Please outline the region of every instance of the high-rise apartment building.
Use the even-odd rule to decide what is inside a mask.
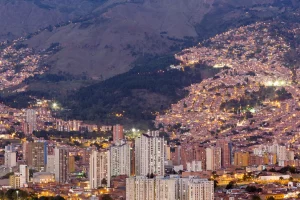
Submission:
[[[136,138],[135,143],[135,163],[136,175],[139,176],[145,176],[148,174],[152,174],[152,173],[156,175],[163,176],[164,174],[164,142],[164,138],[159,137],[158,134],[159,135],[157,131],[151,131],[153,132],[149,132],[146,134],[142,134],[142,136],[138,138]]]
[[[217,147],[220,147],[221,149],[221,166],[224,168],[230,167],[230,166],[232,163],[232,143],[224,139],[222,140],[218,140],[217,143]]]
[[[182,149],[180,145],[178,145],[174,147],[170,147],[170,153],[171,159],[173,163],[173,165],[180,165],[182,164],[181,153],[181,149]]]
[[[32,168],[38,171],[45,171],[45,170],[47,163],[47,154],[48,156],[47,142],[43,141],[36,141],[38,142],[33,142],[27,143],[27,146],[25,154],[26,154],[26,160],[28,165]]]
[[[205,170],[206,170],[206,148],[204,147],[198,147],[196,148],[195,149],[195,160],[200,161],[201,161],[202,165],[202,169]]]
[[[54,162],[55,164],[55,155],[48,155],[47,157],[47,161],[46,172],[54,173],[55,171]]]
[[[214,146],[206,148],[206,170],[217,170],[221,168],[221,148],[219,147],[212,147]]]
[[[20,176],[20,187],[25,187],[26,183],[27,185],[29,181],[29,169],[27,165],[20,165],[19,168],[20,174],[19,178]]]
[[[213,200],[214,198],[214,185],[213,181],[209,181],[205,179],[190,179],[188,185],[188,194],[189,200]]]
[[[116,125],[114,125],[113,128],[113,142],[115,143],[124,139],[123,126],[118,124]]]
[[[137,176],[137,177],[126,178],[126,199],[129,200],[191,200],[214,200],[214,185],[213,181],[209,181],[206,179],[201,179],[194,177],[185,178],[181,178],[178,176],[174,176],[166,177],[160,176],[153,178],[147,178],[143,176]]]
[[[123,144],[111,146],[108,152],[108,156],[109,162],[108,160],[109,166],[109,172],[108,172],[110,177],[113,176],[125,175],[130,176],[131,174],[131,150],[130,145],[125,143],[126,144]]]
[[[109,188],[110,184],[110,177],[108,172],[109,170],[108,156],[108,152],[103,152],[93,151],[90,156],[90,164],[89,173],[90,187],[91,189],[95,189],[102,186],[107,185]],[[104,183],[106,182],[107,184]]]
[[[245,167],[249,165],[250,157],[250,156],[249,152],[235,152],[234,157],[234,165],[240,167]]]
[[[155,200],[155,179],[150,179],[144,176],[136,176],[138,177],[134,177],[128,178],[126,180],[126,200]]]
[[[6,167],[15,167],[17,164],[16,160],[17,158],[16,152],[9,151],[5,151],[4,158],[4,162]]]
[[[25,114],[25,120],[26,124],[24,132],[26,133],[24,134],[32,134],[33,131],[37,130],[37,117],[36,110],[34,109],[26,109]]]
[[[69,178],[69,151],[67,148],[63,147],[56,147],[54,150],[54,166],[55,180],[60,183],[64,183],[68,182]]]

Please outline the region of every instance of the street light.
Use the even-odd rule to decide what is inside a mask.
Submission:
[[[19,191],[18,190],[16,191],[17,195],[17,200],[19,199],[18,196]]]

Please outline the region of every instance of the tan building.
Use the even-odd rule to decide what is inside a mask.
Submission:
[[[250,157],[249,152],[235,152],[234,157],[234,165],[240,167],[245,167],[249,165],[249,161]]]
[[[47,148],[47,143],[45,142],[33,142],[27,144],[27,149],[25,153],[27,154],[26,157],[27,162],[28,166],[29,166],[37,170],[38,171],[44,171],[46,166],[47,158],[47,153],[48,155]]]
[[[69,171],[70,173],[75,172],[75,156],[70,156],[69,159]]]
[[[19,173],[15,173],[15,174],[10,176],[9,179],[9,185],[13,188],[20,188],[20,175]]]
[[[69,158],[70,158],[68,149],[63,147],[56,147],[54,151],[54,168],[55,178],[56,182],[63,183],[65,183],[69,181]]]

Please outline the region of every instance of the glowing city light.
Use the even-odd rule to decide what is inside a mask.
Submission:
[[[56,110],[57,109],[60,107],[58,105],[55,101],[52,105],[52,108]]]
[[[277,87],[286,86],[287,85],[286,81],[280,80],[281,81],[277,80],[275,81],[269,81],[265,82],[265,86],[272,87],[272,86]]]

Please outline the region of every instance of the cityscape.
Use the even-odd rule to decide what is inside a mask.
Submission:
[[[199,6],[208,13],[202,13],[204,25],[190,17],[186,26],[192,26],[198,31],[197,36],[184,36],[180,39],[159,28],[159,37],[144,32],[145,42],[167,38],[168,42],[160,45],[165,46],[172,44],[164,57],[157,53],[150,54],[142,41],[135,40],[141,46],[122,45],[122,51],[106,44],[104,48],[110,52],[119,51],[123,53],[129,49],[132,56],[125,61],[136,59],[129,71],[121,73],[116,71],[111,79],[95,73],[89,76],[95,63],[85,55],[94,53],[83,51],[76,56],[87,63],[78,74],[62,71],[57,72],[51,67],[57,62],[65,63],[66,68],[73,70],[71,64],[58,57],[57,53],[64,50],[69,41],[53,42],[62,38],[52,35],[60,31],[79,40],[87,40],[86,29],[90,31],[100,24],[117,23],[113,21],[114,11],[124,21],[136,12],[124,6],[130,5],[156,16],[146,5],[158,9],[162,2],[134,1],[106,1],[78,3],[78,8],[54,7],[60,3],[36,0],[24,2],[34,7],[32,13],[37,12],[37,7],[44,12],[51,12],[52,24],[14,37],[12,32],[0,35],[0,200],[249,200],[300,200],[300,3],[296,0],[279,0],[258,2],[254,1],[234,3],[236,1],[201,0],[199,4],[188,2],[188,6]],[[107,30],[113,34],[121,32],[133,34],[139,22],[138,18],[120,29]],[[82,49],[98,48],[100,44],[84,44]],[[48,45],[38,48],[35,40]],[[173,6],[184,5],[176,0]],[[80,25],[77,33],[70,31]],[[152,44],[152,48],[159,48],[160,44]],[[111,36],[113,41],[124,39]],[[63,13],[56,21],[54,16]],[[214,20],[224,23],[219,26]],[[70,59],[69,55],[65,53],[65,59]],[[212,28],[209,20],[215,23]],[[33,91],[31,83],[36,84]],[[118,67],[111,65],[110,70]],[[82,9],[79,14],[75,9]],[[91,101],[98,101],[91,106]],[[146,69],[150,65],[154,68]]]

